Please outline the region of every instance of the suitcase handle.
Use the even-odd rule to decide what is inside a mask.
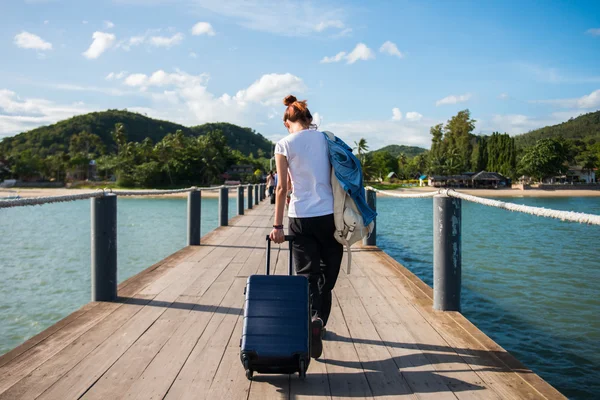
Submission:
[[[290,276],[293,275],[292,256],[292,245],[295,237],[291,235],[285,235],[284,238],[285,241],[289,242],[289,254],[288,269],[288,273]],[[267,246],[266,257],[266,275],[270,275],[270,265],[271,243],[270,235],[266,235]]]

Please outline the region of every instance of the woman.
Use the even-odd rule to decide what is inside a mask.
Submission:
[[[268,188],[268,194],[270,198],[274,193],[275,184],[275,180],[274,176],[273,171],[270,171],[266,179],[266,184]]]
[[[331,311],[332,291],[338,276],[343,254],[343,246],[334,239],[335,224],[333,214],[334,203],[331,182],[331,168],[326,140],[322,132],[317,131],[312,123],[313,119],[305,101],[298,101],[295,96],[289,95],[283,100],[286,108],[283,118],[284,124],[290,134],[278,142],[275,148],[276,165],[279,176],[276,192],[276,208],[274,225],[270,237],[276,243],[284,242],[283,219],[284,209],[288,187],[288,173],[293,189],[288,207],[289,227],[290,234],[295,236],[293,247],[293,258],[297,274],[307,276],[309,280],[312,305],[312,341],[311,356],[318,359],[322,352],[322,336]]]

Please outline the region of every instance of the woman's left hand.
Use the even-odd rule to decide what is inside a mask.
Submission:
[[[273,229],[269,235],[271,240],[275,243],[279,244],[284,242],[285,241],[285,237],[283,229]]]

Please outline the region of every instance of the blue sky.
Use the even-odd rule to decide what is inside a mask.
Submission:
[[[286,133],[282,124],[282,98],[289,92],[306,99],[321,128],[330,130],[349,142],[365,137],[372,148],[394,143],[430,147],[429,128],[467,107],[477,121],[475,133],[505,132],[516,134],[600,109],[600,1],[371,1],[367,2],[214,0],[13,0],[0,3],[0,138],[88,111],[125,108],[190,126],[213,121],[225,121],[251,127],[274,141]]]

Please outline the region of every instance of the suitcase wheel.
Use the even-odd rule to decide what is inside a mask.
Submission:
[[[252,380],[253,375],[253,371],[249,368],[249,360],[247,359],[245,359],[243,364],[245,369],[246,378],[249,380]]]
[[[299,376],[301,380],[304,380],[306,377],[306,364],[305,360],[300,360],[299,365],[300,369],[299,370]]]

